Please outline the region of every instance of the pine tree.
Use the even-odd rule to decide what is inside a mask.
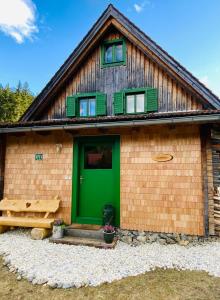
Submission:
[[[19,119],[23,114],[32,102],[34,98],[34,97],[30,90],[27,82],[26,81],[23,85],[20,81],[15,89],[11,88],[7,84],[4,88],[0,83],[0,121],[3,122],[15,122],[19,120]]]

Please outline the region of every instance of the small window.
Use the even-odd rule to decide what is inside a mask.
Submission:
[[[112,45],[108,45],[110,46],[106,46],[105,51],[105,58],[104,63],[112,63],[113,61],[113,49]]]
[[[79,113],[80,117],[96,116],[96,99],[94,98],[83,98],[79,100]]]
[[[87,169],[112,169],[112,145],[108,145],[92,146],[87,145],[89,146],[85,146],[84,153],[84,168]]]
[[[115,46],[115,61],[118,62],[123,61],[123,44],[121,43],[117,44]]]
[[[125,41],[121,39],[120,40],[116,40],[110,41],[105,42],[102,46],[102,54],[101,52],[102,65],[103,67],[117,65],[125,64],[126,58]]]
[[[147,113],[154,112],[158,111],[158,90],[155,88],[150,87],[147,87],[143,88],[136,88],[124,90],[117,92],[114,93],[114,100],[113,105],[114,111],[114,115],[125,114],[125,113],[130,114]]]
[[[75,94],[71,96],[67,96],[66,101],[66,116],[69,117],[91,117],[102,116],[106,115],[107,111],[107,95],[103,93],[99,92],[92,92],[90,93],[81,93]]]
[[[129,113],[140,113],[145,111],[145,94],[143,93],[139,93],[141,94],[130,94],[126,95],[126,112]]]

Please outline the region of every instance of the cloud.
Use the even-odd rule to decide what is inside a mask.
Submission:
[[[134,10],[135,8],[136,12],[140,13],[143,9],[143,6],[135,3],[134,6]]]
[[[209,79],[207,75],[205,75],[200,78],[199,79],[202,83],[208,87],[209,83]]]
[[[36,24],[36,8],[32,0],[0,0],[0,31],[4,32],[5,34],[10,36],[19,44],[23,43],[26,38],[33,39],[34,33],[38,32],[38,28]]]
[[[200,82],[201,82],[214,93],[219,97],[220,97],[220,92],[219,83],[218,79],[214,76],[215,77],[211,76],[213,78],[211,78],[207,75],[203,75],[205,76],[199,77]],[[217,74],[219,70],[220,69],[216,69]]]
[[[140,13],[144,9],[146,5],[150,5],[152,3],[148,0],[144,1],[141,3],[140,4],[136,3],[133,5],[134,8],[137,13]]]

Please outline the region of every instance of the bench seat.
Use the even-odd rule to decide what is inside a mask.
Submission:
[[[21,227],[33,227],[42,228],[51,228],[53,224],[54,220],[55,219],[44,218],[26,217],[9,217],[4,216],[0,217],[0,225],[4,226]]]
[[[52,227],[54,222],[54,218],[48,218],[49,214],[54,213],[59,209],[60,201],[58,195],[54,199],[46,200],[19,200],[13,199],[9,200],[5,197],[0,203],[0,211],[4,211],[4,215],[0,217],[0,234],[10,230],[11,227],[29,227],[33,228],[31,232],[31,237],[34,239],[42,239],[50,235],[51,235]],[[18,215],[18,213],[26,214],[24,216]],[[35,214],[33,217],[27,213]],[[42,216],[43,212],[45,214]],[[41,213],[41,216],[38,214]]]

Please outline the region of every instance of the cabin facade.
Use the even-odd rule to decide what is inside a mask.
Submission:
[[[102,224],[102,212],[105,204],[113,204],[115,211],[115,225],[123,229],[146,231],[181,233],[193,235],[213,235],[218,233],[218,214],[214,208],[213,188],[219,185],[219,140],[220,100],[191,74],[141,31],[116,9],[110,5],[78,46],[39,95],[18,123],[10,124],[0,124],[0,196],[10,199],[29,200],[53,198],[57,193],[61,199],[61,206],[56,216],[64,219],[66,223],[93,224]]]

